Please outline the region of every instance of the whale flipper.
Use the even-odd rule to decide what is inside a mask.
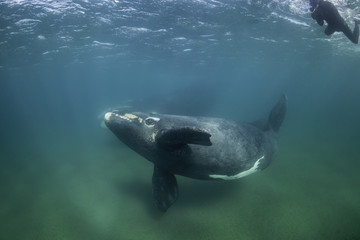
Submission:
[[[163,131],[159,134],[158,133],[157,140],[156,138],[158,144],[164,146],[179,146],[189,144],[195,144],[207,146],[211,146],[212,144],[210,140],[211,134],[210,134],[206,131],[205,130],[193,127],[183,127],[179,128],[171,129]]]
[[[177,181],[175,177],[171,172],[165,171],[160,168],[156,166],[154,166],[154,170],[152,179],[153,189],[153,195],[155,202],[157,206],[161,211],[166,212],[169,207],[178,199],[178,188]]]

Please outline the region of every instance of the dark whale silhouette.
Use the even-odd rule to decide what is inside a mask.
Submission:
[[[156,204],[160,210],[165,211],[178,199],[178,188],[176,179],[174,175],[180,175],[195,179],[212,180],[217,179],[230,180],[243,177],[267,167],[273,159],[276,152],[276,134],[279,130],[285,116],[287,107],[287,99],[284,94],[271,112],[266,121],[259,121],[252,123],[240,123],[229,120],[217,118],[195,117],[122,111],[116,110],[105,114],[105,124],[119,139],[132,149],[150,161],[154,163],[153,184],[153,193]]]

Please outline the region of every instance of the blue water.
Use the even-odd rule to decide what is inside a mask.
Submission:
[[[98,1],[84,0],[75,1],[0,0],[0,239],[360,239],[360,193],[359,188],[360,146],[360,80],[360,46],[353,44],[340,32],[326,37],[323,29],[311,18],[306,0],[269,1],[221,0]],[[276,159],[266,170],[236,181],[226,182],[207,182],[178,177],[180,199],[164,214],[160,213],[153,204],[151,192],[152,165],[118,141],[112,133],[101,126],[103,114],[110,109],[128,106],[146,111],[186,115],[219,117],[242,121],[252,121],[266,116],[283,92],[289,98],[288,113],[279,134],[279,151]],[[360,15],[360,0],[333,0],[352,29],[354,17]]]

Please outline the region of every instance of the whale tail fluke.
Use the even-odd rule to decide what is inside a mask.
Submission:
[[[287,110],[287,96],[284,94],[283,94],[278,102],[273,108],[269,116],[268,121],[268,128],[274,130],[272,131],[278,132],[283,121],[285,117]]]

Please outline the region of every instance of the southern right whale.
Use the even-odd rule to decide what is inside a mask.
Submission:
[[[154,164],[154,169],[152,181],[153,185],[153,195],[156,204],[161,211],[165,211],[178,199],[178,187],[175,175],[181,175],[190,178],[208,180],[231,180],[240,178],[266,168],[274,158],[276,151],[276,136],[286,114],[287,106],[287,97],[284,94],[273,108],[266,121],[258,121],[251,123],[241,123],[219,118],[197,117],[135,112],[116,110],[106,113],[104,117],[106,126],[125,144],[139,154]]]

